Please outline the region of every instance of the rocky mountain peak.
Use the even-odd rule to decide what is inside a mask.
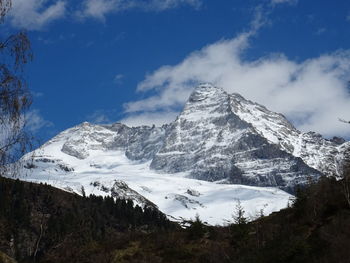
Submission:
[[[221,88],[215,86],[209,83],[204,83],[199,85],[194,89],[194,90],[190,96],[188,101],[192,103],[207,100],[211,100],[215,99],[216,96],[227,96],[227,93]]]
[[[286,190],[291,189],[296,182],[301,183],[306,182],[306,175],[319,176],[318,172],[305,165],[303,161],[284,151],[264,137],[252,124],[240,117],[239,112],[232,108],[239,108],[241,103],[248,102],[242,97],[233,97],[222,89],[209,84],[202,84],[195,88],[183,110],[178,117],[169,127],[163,144],[152,160],[150,168],[168,173],[186,172],[193,178],[204,180],[264,186],[278,186]],[[232,104],[233,99],[238,101]],[[276,119],[279,115],[270,119]]]
[[[209,119],[222,116],[231,113],[229,102],[229,97],[227,93],[221,88],[215,87],[214,85],[208,84],[202,84],[196,87],[190,96],[178,118],[175,122],[182,122],[186,120],[188,122],[196,122],[200,120]]]

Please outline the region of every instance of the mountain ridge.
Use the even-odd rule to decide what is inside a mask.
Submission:
[[[314,133],[301,133],[281,114],[270,111],[265,107],[245,99],[240,94],[228,94],[222,89],[209,84],[201,84],[193,91],[184,108],[175,121],[162,127],[150,126],[129,127],[121,123],[106,125],[96,125],[85,122],[60,133],[34,152],[34,163],[30,165],[31,153],[21,159],[27,164],[22,170],[22,179],[35,182],[45,182],[65,190],[81,194],[82,186],[89,193],[105,196],[120,191],[118,198],[130,198],[140,205],[147,205],[142,200],[148,200],[169,216],[173,218],[193,218],[196,213],[212,224],[221,223],[225,220],[229,220],[230,212],[226,208],[231,207],[234,199],[240,199],[247,210],[254,214],[256,209],[266,209],[266,213],[278,210],[287,205],[290,195],[281,193],[277,188],[293,193],[295,186],[307,184],[312,177],[315,181],[324,174],[328,176],[336,174],[340,160],[350,142],[340,144],[325,139]],[[222,207],[223,212],[213,216],[218,207]],[[113,187],[123,186],[125,182],[127,191]],[[199,193],[194,196],[188,193]]]

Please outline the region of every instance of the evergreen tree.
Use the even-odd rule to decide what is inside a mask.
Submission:
[[[199,216],[197,213],[193,221],[190,221],[190,226],[187,228],[188,234],[189,239],[193,240],[202,238],[204,235],[206,231],[206,228]]]

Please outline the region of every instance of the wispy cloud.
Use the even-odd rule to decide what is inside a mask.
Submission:
[[[122,8],[121,1],[117,0],[85,0],[82,5],[82,9],[76,12],[77,17],[82,18],[92,17],[95,18],[103,20],[104,19],[106,14],[111,12],[114,11],[118,11],[126,9],[124,8],[126,7]]]
[[[315,33],[317,35],[321,35],[327,31],[327,29],[323,27],[318,29],[317,30]]]
[[[26,127],[29,131],[33,133],[37,133],[40,129],[51,127],[53,126],[53,123],[44,119],[41,114],[39,110],[35,109],[32,110],[26,113],[25,118]]]
[[[66,10],[66,1],[54,1],[54,2],[46,0],[13,0],[12,8],[9,14],[11,24],[16,27],[23,28],[30,30],[39,30],[45,28],[49,24],[65,16]]]
[[[284,3],[291,4],[297,4],[298,2],[298,0],[271,0],[271,4],[275,5],[278,4],[286,4]]]
[[[199,8],[201,5],[201,0],[83,0],[80,5],[77,6],[73,1],[61,0],[13,0],[13,4],[8,19],[12,26],[29,30],[41,30],[46,28],[50,24],[55,21],[72,15],[81,19],[93,18],[101,20],[104,20],[106,15],[112,13],[116,13],[127,10],[138,9],[147,12],[158,12],[180,7],[181,6],[189,6],[195,8]]]
[[[41,92],[31,91],[31,95],[35,98],[40,98],[44,96],[44,93]]]
[[[115,75],[115,76],[113,80],[113,84],[114,83],[118,85],[121,85],[123,81],[124,77],[124,75],[122,74],[119,74]]]
[[[174,119],[179,108],[184,104],[196,83],[203,82],[210,82],[225,89],[228,93],[237,92],[249,99],[262,104],[275,111],[285,114],[300,129],[306,131],[312,130],[328,136],[336,135],[348,136],[350,130],[349,125],[344,125],[338,121],[338,117],[349,119],[350,105],[350,96],[347,88],[350,72],[350,51],[343,50],[298,62],[289,59],[283,54],[271,54],[260,58],[254,61],[245,60],[245,52],[249,49],[249,45],[258,28],[263,24],[262,19],[257,19],[252,25],[252,30],[243,33],[232,39],[222,40],[207,46],[190,54],[182,61],[176,65],[163,66],[146,77],[138,86],[137,91],[144,93],[150,91],[152,95],[142,99],[125,104],[125,112],[131,115],[134,120],[149,122],[149,116],[156,114],[161,116],[162,112],[169,117],[168,122]]]
[[[97,124],[107,124],[112,123],[115,121],[110,118],[111,115],[116,115],[116,114],[115,110],[105,110],[101,109],[95,111],[91,114],[87,116],[87,120],[92,123]]]
[[[115,13],[131,9],[140,9],[144,11],[149,11],[156,12],[163,11],[169,9],[176,8],[183,5],[191,6],[198,9],[201,5],[201,0],[137,0],[84,0],[80,10],[76,12],[77,16],[82,19],[92,17],[97,19],[104,20],[106,15],[110,13]]]
[[[0,148],[6,147],[10,152],[15,149],[19,146],[18,140],[22,140],[23,131],[29,132],[31,134],[35,134],[44,128],[52,127],[53,123],[44,119],[40,113],[40,110],[34,109],[22,115],[19,120],[19,123],[15,123],[8,118],[3,118],[0,127]]]

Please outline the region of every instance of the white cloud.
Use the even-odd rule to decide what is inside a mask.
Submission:
[[[68,3],[70,4],[70,8],[76,16],[81,19],[90,18],[94,18],[104,20],[106,14],[119,12],[131,9],[140,9],[144,11],[152,11],[157,12],[178,7],[184,5],[191,6],[195,8],[199,8],[201,4],[200,0],[83,0],[82,3],[78,9],[66,0],[13,0],[12,8],[9,14],[9,20],[14,27],[23,28],[30,30],[41,30],[54,21],[64,17],[68,10]]]
[[[124,11],[130,9],[140,9],[146,11],[163,11],[169,9],[176,8],[182,5],[187,5],[199,8],[201,4],[201,0],[137,0],[84,0],[81,9],[75,14],[80,18],[85,18],[92,17],[97,19],[104,20],[106,15],[110,13],[114,13]]]
[[[135,126],[146,125],[150,126],[153,125],[160,126],[164,124],[169,123],[169,121],[175,120],[175,119],[178,114],[177,112],[172,111],[169,111],[165,112],[146,112],[139,114],[130,115],[127,117],[119,121],[127,125],[132,127]]]
[[[31,30],[39,30],[43,28],[52,22],[64,16],[66,11],[66,1],[32,0],[13,0],[12,8],[9,14],[11,24],[16,27],[23,28]]]
[[[87,115],[87,119],[91,122],[95,124],[108,124],[114,122],[107,116],[111,114],[112,113],[105,110],[97,110],[91,114],[88,117]]]
[[[112,11],[116,11],[121,9],[121,2],[123,1],[117,0],[84,0],[82,10],[78,11],[77,14],[80,18],[92,17],[103,20],[105,16],[105,14],[110,12]]]
[[[45,128],[52,127],[53,125],[53,123],[44,119],[41,115],[39,110],[35,109],[26,113],[25,118],[25,125],[28,130],[33,133],[35,133],[39,131],[40,129]]]
[[[338,118],[350,119],[350,98],[347,84],[350,78],[350,51],[339,51],[299,62],[292,61],[282,54],[274,54],[252,61],[244,60],[244,53],[249,47],[249,39],[252,34],[244,33],[233,39],[216,42],[190,54],[179,64],[172,66],[164,66],[147,76],[138,86],[138,91],[143,92],[152,91],[157,93],[141,100],[126,103],[125,110],[128,114],[133,114],[134,120],[139,112],[140,114],[138,119],[142,122],[142,117],[151,115],[155,112],[160,115],[162,111],[167,112],[180,107],[185,103],[195,83],[204,82],[210,82],[222,87],[230,93],[237,92],[249,99],[262,104],[274,111],[283,113],[299,128],[305,131],[312,130],[328,136],[336,135],[349,136],[350,126],[338,121]]]
[[[75,16],[81,19],[90,18],[94,18],[104,20],[106,14],[119,12],[132,9],[139,9],[145,11],[150,11],[157,12],[179,7],[184,5],[191,6],[195,8],[199,8],[201,4],[201,0],[83,0],[78,8],[69,1],[65,0],[13,0],[12,7],[8,17],[9,21],[14,27],[23,28],[30,30],[41,30],[51,23],[66,16],[69,8]],[[68,4],[70,5],[68,9]]]

